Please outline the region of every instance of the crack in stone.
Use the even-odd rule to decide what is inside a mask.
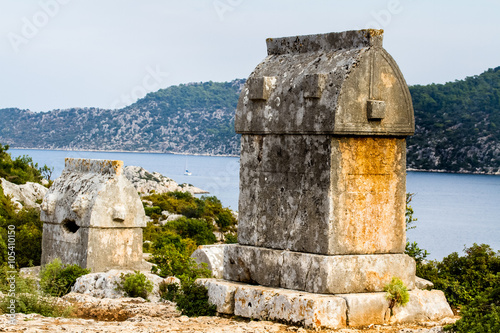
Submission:
[[[308,290],[306,289],[308,280],[311,270],[313,264],[313,260],[311,258],[308,269],[307,270],[306,276],[304,280],[303,290],[306,291]],[[314,290],[310,291],[308,292],[314,292]]]
[[[289,224],[286,227],[286,232],[287,236],[285,245],[286,249],[290,249],[290,243],[291,233],[289,232],[289,228],[294,225],[294,223],[298,215],[302,200],[303,196],[303,192],[300,192],[300,194],[298,200],[297,207],[295,211],[295,213]],[[301,175],[301,179],[300,181],[302,184],[304,175]]]

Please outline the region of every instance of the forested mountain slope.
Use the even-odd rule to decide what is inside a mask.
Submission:
[[[434,169],[458,172],[498,173],[500,169],[500,67],[488,70],[480,75],[449,83],[410,87],[415,112],[416,124],[416,134],[408,139],[408,150],[407,159],[409,168],[429,170]]]

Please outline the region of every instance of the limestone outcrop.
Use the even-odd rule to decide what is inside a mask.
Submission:
[[[157,172],[150,172],[141,167],[135,166],[126,166],[123,171],[124,176],[130,181],[141,195],[149,195],[154,193],[159,194],[174,191],[188,192],[192,194],[196,194],[209,193],[201,189],[188,184],[178,184],[172,179]]]
[[[10,182],[5,179],[0,178],[0,186],[2,187],[3,191],[6,196],[11,196],[11,200],[18,210],[22,209],[23,207],[32,208],[40,208],[40,204],[48,190],[46,187],[40,184],[31,182],[27,182],[26,184],[18,185]]]
[[[117,286],[121,279],[121,274],[135,273],[130,270],[111,270],[104,272],[92,273],[79,277],[71,290],[74,293],[89,295],[93,297],[115,299],[126,296],[124,292],[120,290],[117,290]],[[143,272],[147,279],[153,283],[153,291],[148,297],[149,300],[154,301],[160,301],[159,290],[159,284],[165,281],[168,283],[180,283],[179,279],[171,277],[165,279],[149,272]]]

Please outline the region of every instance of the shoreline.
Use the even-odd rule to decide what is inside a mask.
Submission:
[[[169,152],[163,152],[155,150],[145,151],[118,150],[104,150],[82,149],[71,149],[53,148],[49,149],[45,148],[33,148],[9,147],[9,149],[24,150],[59,151],[83,152],[122,153],[132,153],[155,154],[169,154],[173,155],[196,156],[219,157],[238,157],[241,155],[225,154],[215,155],[211,154],[191,153]],[[406,171],[409,172],[417,172],[438,173],[461,174],[477,175],[500,176],[500,171],[496,173],[478,172],[452,171],[448,170],[436,169],[425,170],[423,169],[407,168]]]
[[[417,172],[438,173],[459,174],[477,175],[494,176],[500,176],[500,172],[496,173],[476,172],[453,171],[439,169],[435,169],[425,170],[421,169],[407,168],[406,171],[409,172]]]
[[[169,152],[163,152],[155,150],[144,151],[122,150],[105,150],[83,149],[73,149],[53,148],[47,149],[49,148],[29,148],[13,147],[9,146],[9,150],[30,150],[53,151],[59,151],[82,152],[91,152],[114,153],[134,153],[155,154],[159,154],[182,155],[200,156],[219,157],[239,157],[239,155],[227,154],[214,155],[212,154],[191,153]]]

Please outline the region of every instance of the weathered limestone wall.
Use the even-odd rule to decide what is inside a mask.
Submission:
[[[239,229],[238,238],[239,244],[302,252],[332,255],[346,254],[403,253],[406,241],[405,236],[405,139],[377,137],[335,137],[323,135],[242,135],[240,184]]]
[[[52,185],[42,203],[41,219],[44,223],[42,246],[42,266],[56,258],[60,258],[64,264],[77,264],[96,272],[105,271],[113,268],[122,269],[142,269],[142,228],[146,226],[144,209],[136,190],[122,173],[123,161],[76,159],[66,159],[64,172]]]
[[[329,192],[331,179],[330,173],[331,165],[331,138],[324,136],[243,135],[240,164],[240,185],[238,239],[239,244],[314,253],[329,253],[330,214],[332,210]]]

